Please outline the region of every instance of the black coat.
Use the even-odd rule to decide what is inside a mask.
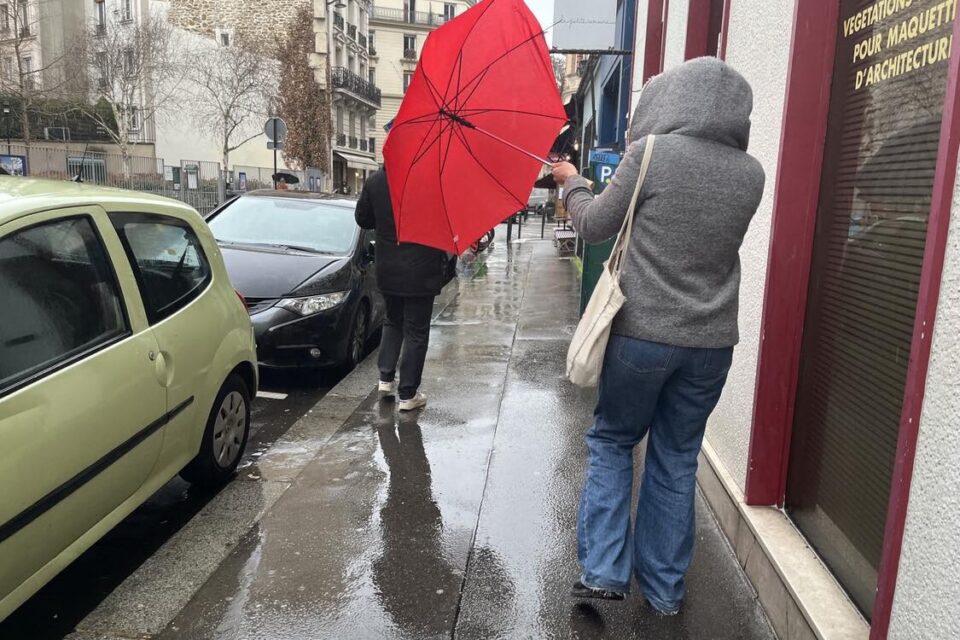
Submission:
[[[359,198],[355,214],[358,225],[363,229],[376,229],[376,277],[378,287],[383,294],[401,296],[437,296],[449,279],[449,261],[446,253],[435,248],[413,243],[398,243],[396,228],[386,172],[382,169],[373,173],[367,180]]]

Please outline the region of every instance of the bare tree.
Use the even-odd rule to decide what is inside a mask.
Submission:
[[[302,7],[288,25],[286,39],[278,46],[277,57],[284,74],[280,78],[276,100],[277,114],[284,119],[289,127],[283,154],[286,161],[299,168],[316,167],[325,171],[329,170],[329,148],[331,140],[331,106],[329,93],[319,87],[310,61],[315,45],[315,35],[313,31],[313,13],[309,7]],[[327,86],[330,87],[328,66]]]
[[[230,165],[230,154],[248,142],[262,135],[260,125],[270,112],[270,101],[276,90],[277,66],[276,62],[241,44],[232,46],[218,47],[213,51],[200,55],[190,77],[197,89],[196,102],[192,107],[194,121],[200,129],[215,137],[220,148],[223,168],[227,171]]]
[[[42,108],[44,101],[69,94],[76,95],[79,86],[78,79],[83,75],[78,67],[76,52],[81,38],[70,36],[69,16],[61,14],[62,5],[48,0],[9,0],[0,6],[0,93],[14,103],[24,145],[29,149],[32,139],[30,115]],[[59,51],[50,46],[41,50],[38,37],[46,22],[63,29],[64,37]]]
[[[168,23],[158,14],[147,14],[134,21],[115,13],[103,22],[98,22],[89,29],[82,55],[91,78],[92,91],[96,98],[95,104],[84,108],[85,114],[104,130],[118,148],[122,157],[124,177],[129,178],[131,149],[140,142],[151,138],[150,133],[159,118],[174,106],[180,95],[187,67],[183,62],[191,57]],[[97,108],[105,104],[109,109]]]

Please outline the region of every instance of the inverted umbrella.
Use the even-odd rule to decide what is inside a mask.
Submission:
[[[566,118],[541,26],[522,0],[485,0],[433,32],[425,43],[418,66],[385,145],[384,153],[399,241],[421,243],[458,254],[509,215],[525,207],[542,164]]]

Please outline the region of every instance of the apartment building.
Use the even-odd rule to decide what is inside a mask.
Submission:
[[[374,52],[371,58],[371,65],[375,70],[371,73],[382,93],[382,107],[378,117],[378,124],[373,131],[377,153],[377,162],[382,162],[382,144],[385,137],[383,125],[393,119],[397,114],[405,92],[413,77],[422,47],[431,31],[475,5],[477,0],[375,0],[370,20],[370,36]]]
[[[317,0],[314,8],[317,49],[327,59],[333,126],[331,146],[332,190],[344,193],[359,193],[367,176],[378,168],[376,139],[373,135],[382,101],[381,92],[377,85],[376,69],[374,62],[376,50],[370,29],[370,18],[372,3],[368,0]],[[318,81],[327,84],[326,72],[321,72],[318,64]]]

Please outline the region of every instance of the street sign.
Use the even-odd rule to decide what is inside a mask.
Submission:
[[[282,142],[286,135],[287,131],[287,124],[280,118],[274,117],[268,119],[264,127],[264,133],[269,141],[274,141],[278,140]]]
[[[276,150],[280,151],[284,150],[285,145],[282,140],[279,142],[275,142],[271,141],[267,143],[268,150]]]
[[[615,166],[619,164],[620,160],[620,156],[618,153],[608,150],[592,150],[589,155],[589,163],[613,165]]]

